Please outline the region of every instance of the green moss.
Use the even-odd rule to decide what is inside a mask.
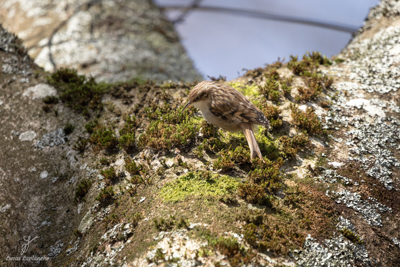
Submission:
[[[269,120],[273,119],[277,119],[279,116],[281,112],[276,106],[265,104],[267,103],[262,103],[260,106],[260,108],[263,112],[267,118]]]
[[[264,161],[257,161],[253,171],[249,172],[248,177],[249,180],[259,184],[263,184],[266,183],[266,190],[272,193],[274,193],[281,188],[281,185],[283,178],[282,172],[280,170],[284,163],[282,159],[283,158],[279,158],[274,161],[271,161],[265,158]]]
[[[93,119],[95,120],[92,120],[85,124],[85,126],[84,126],[87,133],[92,134],[94,130],[98,125],[98,119]]]
[[[100,159],[100,164],[102,165],[106,165],[107,166],[111,163],[110,160],[104,157],[103,157],[101,158]]]
[[[170,230],[174,228],[180,229],[181,228],[188,228],[189,224],[189,223],[186,219],[182,218],[177,218],[174,216],[170,216],[166,218],[161,217],[159,218],[155,218],[153,222],[156,229],[160,231],[166,231]]]
[[[83,179],[78,185],[75,192],[75,202],[77,202],[81,201],[84,197],[89,191],[92,184],[92,183],[93,182],[88,179]]]
[[[136,117],[126,117],[124,126],[119,131],[120,138],[116,138],[114,129],[100,126],[93,120],[87,130],[94,137],[92,145],[99,148],[108,147],[106,140],[103,144],[102,139],[119,140],[115,146],[124,149],[130,146],[141,150],[147,147],[168,152],[176,147],[184,153],[195,150],[198,157],[209,156],[217,163],[213,166],[219,168],[218,164],[227,165],[226,170],[237,169],[240,174],[249,173],[243,184],[234,178],[205,171],[191,172],[166,183],[161,189],[148,185],[147,181],[163,174],[163,168],[149,172],[149,165],[136,163],[129,158],[125,160],[127,170],[132,177],[129,184],[118,197],[113,213],[115,217],[110,216],[110,221],[125,220],[139,227],[134,235],[143,241],[154,235],[155,230],[166,231],[180,227],[187,228],[188,222],[183,217],[179,219],[169,217],[164,214],[177,214],[176,216],[191,216],[187,214],[211,213],[216,215],[200,217],[201,223],[209,223],[215,220],[215,228],[218,232],[208,239],[209,243],[197,255],[209,255],[208,251],[218,251],[230,259],[232,267],[238,262],[243,264],[245,257],[249,256],[253,248],[278,254],[285,253],[291,248],[299,248],[308,228],[318,229],[311,219],[320,217],[300,214],[309,207],[302,207],[300,203],[303,196],[289,190],[283,182],[285,176],[280,170],[284,161],[280,157],[287,158],[296,154],[306,143],[307,135],[296,136],[277,139],[286,128],[281,130],[282,122],[279,109],[274,105],[266,105],[265,96],[261,96],[256,85],[245,85],[238,83],[234,87],[248,96],[257,96],[258,104],[271,122],[272,129],[279,130],[279,135],[275,132],[269,133],[262,126],[255,130],[256,138],[267,164],[263,164],[257,159],[250,161],[249,150],[246,139],[242,133],[233,134],[221,131],[198,116],[192,116],[197,111],[192,108],[182,114],[180,105],[167,94],[165,88],[179,88],[174,84],[165,85],[163,94],[159,85],[147,85],[140,88],[157,98],[152,104],[153,99],[138,106],[135,112]],[[150,228],[147,222],[138,223],[148,211],[142,203],[132,210],[126,206],[125,199],[137,206],[138,194],[147,194],[153,190],[159,191],[160,200],[170,203]],[[286,81],[278,75],[276,68],[262,69],[260,80],[272,79],[278,83],[277,91],[282,99],[285,89],[290,95],[291,81]],[[242,209],[249,210],[239,197],[248,202],[267,206],[259,210],[262,216],[252,214],[254,218],[243,220],[236,225],[235,216]],[[235,239],[228,237],[220,237],[221,233],[235,230],[242,231],[251,248],[247,251],[241,247]],[[116,199],[112,186],[102,190],[96,198],[103,203]],[[145,129],[144,135],[140,136],[136,129],[140,126]],[[186,162],[181,162],[173,166],[180,171]],[[284,199],[275,196],[278,191],[286,194]],[[100,159],[100,163],[109,164],[107,160]],[[195,200],[189,206],[187,199]],[[221,205],[221,202],[237,205]],[[239,230],[237,225],[245,226]],[[209,164],[208,160],[202,162]],[[137,186],[143,184],[147,186]]]
[[[139,136],[138,145],[140,149],[147,147],[151,147],[157,151],[164,150],[168,150],[174,147],[182,148],[188,146],[189,144],[194,138],[198,132],[200,126],[197,119],[191,117],[195,113],[195,108],[190,108],[182,112],[182,108],[177,108],[173,109],[167,102],[165,105],[152,105],[154,106],[144,108],[145,115],[150,119],[150,123],[145,133]]]
[[[101,150],[102,149],[110,150],[115,149],[118,143],[118,140],[114,134],[114,132],[111,127],[108,128],[102,127],[92,133],[89,142],[95,146],[95,149]]]
[[[216,252],[225,255],[231,266],[247,266],[255,256],[255,255],[252,249],[247,249],[237,241],[237,239],[231,236],[221,236],[221,233],[216,233],[202,227],[196,225],[188,234],[192,236],[206,241],[208,243],[200,248],[198,252],[198,256],[206,257],[212,255]],[[218,263],[214,266],[223,266]]]
[[[73,148],[75,150],[79,152],[79,153],[83,153],[86,148],[88,144],[88,140],[83,138],[79,138],[81,139],[78,139]]]
[[[243,183],[239,185],[238,191],[238,195],[242,198],[251,203],[263,205],[268,206],[272,206],[273,200],[272,194],[276,193],[282,187],[283,179],[283,175],[279,169],[283,166],[283,162],[282,158],[278,158],[276,161],[272,161],[265,159],[262,161],[258,159],[253,160],[253,170],[249,172],[247,180]]]
[[[242,146],[243,143],[244,145],[244,141],[240,140],[243,142],[234,148],[236,149],[232,149],[232,146],[227,149],[222,149],[220,152],[218,157],[216,161],[214,162],[213,167],[217,169],[222,169],[222,171],[226,172],[232,170],[236,164],[240,166],[248,165],[251,163],[250,158],[250,150],[246,147]],[[233,140],[236,141],[238,140]]]
[[[202,144],[201,144],[192,151],[195,156],[199,158],[202,158],[204,154],[203,153],[204,149],[204,145]]]
[[[82,75],[78,75],[76,70],[65,68],[61,68],[48,77],[48,83],[56,87],[59,91],[59,99],[72,109],[86,116],[89,116],[89,107],[92,111],[101,110],[102,108],[101,99],[104,93],[108,90],[109,86],[103,83],[97,83],[93,77],[88,78]]]
[[[271,206],[272,206],[273,197],[269,195],[266,194],[265,189],[268,185],[265,183],[259,184],[255,183],[252,181],[247,181],[239,185],[238,192],[239,197],[240,197],[250,203],[262,205],[270,207]]]
[[[218,249],[221,253],[229,257],[229,258],[233,257],[239,253],[241,249],[240,250],[240,245],[237,240],[233,237],[221,237],[217,239],[210,245],[212,245]]]
[[[235,179],[229,176],[223,176],[215,174],[205,171],[199,172],[191,172],[180,177],[173,181],[168,183],[161,189],[160,194],[162,198],[166,201],[176,201],[183,200],[189,196],[222,196],[235,193],[237,188],[238,188],[239,182]]]
[[[114,112],[115,110],[115,106],[113,102],[109,101],[108,102],[104,102],[103,105],[105,105],[108,111],[109,110],[110,112]]]
[[[285,188],[285,194],[284,203],[289,206],[296,208],[298,207],[298,203],[301,202],[302,193],[299,186],[297,185],[295,186]]]
[[[272,77],[267,79],[265,85],[263,86],[258,86],[260,92],[265,95],[266,98],[271,100],[274,101],[278,101],[280,97],[279,85],[280,85],[279,81],[277,80],[277,76],[272,76]]]
[[[148,173],[149,171],[147,167],[145,165],[141,164],[135,164],[137,163],[129,158],[126,158],[125,161],[125,166],[126,170],[130,173],[131,177],[130,182],[133,184],[146,184],[146,180],[145,177]]]
[[[235,163],[232,158],[233,152],[233,151],[224,149],[224,150],[221,151],[219,156],[215,162],[213,163],[213,167],[216,169],[222,169],[223,172],[225,172],[229,171],[233,169],[235,165]]]
[[[113,213],[110,214],[105,216],[104,220],[106,228],[107,228],[109,224],[113,225],[119,222],[120,220],[119,216],[117,214]]]
[[[46,96],[43,100],[44,103],[47,104],[54,104],[58,103],[59,100],[58,97],[54,96]]]
[[[277,90],[271,90],[269,94],[269,99],[273,101],[278,101],[280,97],[280,92]]]
[[[268,69],[265,74],[264,73],[265,78],[270,79],[279,80],[280,78],[279,74],[276,67],[272,67]]]
[[[255,134],[256,139],[259,145],[260,150],[264,156],[265,157],[270,160],[276,160],[283,156],[283,155],[279,148],[280,146],[278,140],[274,140],[268,139],[270,138],[266,136],[266,131],[262,129],[264,128],[259,127],[258,131]]]
[[[190,120],[186,120],[178,124],[171,124],[158,120],[151,122],[145,134],[142,134],[139,138],[138,146],[143,149],[146,145],[156,150],[167,150],[173,147],[183,147],[189,144],[187,142],[194,138],[199,129],[199,125],[193,124]]]
[[[288,68],[292,70],[294,74],[299,75],[300,75],[305,71],[306,65],[301,62],[298,61],[298,56],[295,56],[291,55],[290,57],[291,59],[288,64]]]
[[[161,248],[158,248],[156,251],[154,258],[155,262],[161,261],[165,261],[165,257],[163,253]]]
[[[220,137],[220,132],[219,132],[217,127],[212,124],[208,123],[207,121],[203,120],[201,124],[201,127],[200,132],[203,136],[205,138],[215,137],[218,138]]]
[[[263,211],[263,210],[244,209],[240,211],[242,212],[237,213],[236,216],[236,220],[243,221],[247,223],[248,224],[253,224],[258,226],[262,224],[264,219],[265,217],[266,219],[266,215]]]
[[[333,82],[333,79],[324,75],[317,73],[313,72],[315,73],[307,73],[303,79],[303,80],[307,86],[308,87],[299,87],[298,89],[299,95],[295,97],[296,101],[307,101],[311,99],[315,99],[324,89],[329,89]]]
[[[265,68],[257,68],[253,70],[247,70],[246,74],[244,76],[250,77],[257,78],[263,74],[267,78],[271,78],[269,77],[275,76],[279,77],[279,75],[276,70],[282,67],[284,59],[281,62],[278,58],[278,61],[275,62],[266,66]]]
[[[222,132],[216,140],[214,146],[219,148],[211,151],[219,152],[217,160],[214,164],[214,167],[228,171],[234,168],[234,164],[240,165],[241,167],[246,166],[251,163],[250,158],[250,152],[247,141],[243,133],[238,133]],[[264,127],[258,126],[253,129],[255,134],[256,139],[263,155],[269,159],[274,160],[283,156],[279,149],[279,142],[276,140],[271,140],[266,136],[267,132]],[[204,146],[207,148],[208,144],[214,139],[209,138],[203,141]]]
[[[95,199],[96,200],[103,204],[107,201],[111,200],[113,197],[115,193],[112,186],[111,186],[101,189],[98,195]]]
[[[311,99],[315,99],[324,89],[330,88],[333,82],[333,79],[323,74],[317,72],[320,65],[328,66],[332,64],[330,60],[318,52],[314,52],[310,53],[306,53],[301,61],[299,61],[297,56],[291,56],[291,60],[288,62],[287,67],[292,70],[294,74],[302,76],[303,80],[307,87],[298,87],[299,95],[294,98],[298,101],[307,101]],[[286,91],[287,87],[288,86],[284,86]]]
[[[334,58],[335,63],[339,64],[345,62],[345,60],[341,58],[337,57]]]
[[[309,145],[309,139],[307,135],[303,134],[298,134],[291,138],[287,136],[283,136],[279,138],[279,141],[282,145],[282,150],[288,158],[295,157],[295,156],[300,148],[304,148],[308,143]]]
[[[225,143],[220,139],[223,139],[223,135],[222,135],[220,130],[215,126],[206,122],[207,121],[203,120],[200,126],[200,133],[202,134],[204,139],[202,143],[203,149],[216,153],[227,147],[226,143]]]
[[[128,133],[126,134],[121,136],[118,140],[119,146],[120,148],[125,150],[130,153],[131,151],[132,153],[135,147],[136,140],[135,139],[135,133]]]
[[[207,76],[211,81],[223,82],[226,81],[226,77],[221,75],[218,76],[220,77],[215,78],[217,77]]]
[[[361,238],[357,234],[346,228],[342,228],[344,229],[340,229],[340,232],[347,238],[352,242],[360,245],[364,243],[363,242]]]
[[[296,125],[300,128],[307,131],[307,133],[312,134],[316,134],[318,135],[323,134],[321,123],[312,108],[308,107],[307,108],[305,112],[302,111],[298,109],[296,105],[291,104],[290,109],[291,107],[291,115],[293,119],[295,125]]]
[[[319,105],[323,108],[329,108],[332,104],[333,103],[329,101],[325,101],[323,100],[319,102]]]
[[[146,84],[146,80],[143,78],[139,76],[135,76],[137,77],[132,78],[127,81],[118,82],[111,85],[112,86],[110,91],[115,95],[116,91],[119,91],[119,89],[126,90],[124,91],[129,91],[134,88],[138,87],[138,86]]]
[[[252,227],[255,234],[251,235],[247,235],[248,240],[253,241],[253,246],[257,248],[260,251],[265,252],[269,251],[279,255],[284,255],[288,254],[290,250],[300,248],[304,242],[305,238],[304,234],[299,226],[298,222],[293,221],[293,219],[288,219],[280,217],[280,222],[271,222],[268,224],[264,224],[257,227]],[[262,237],[255,242],[253,238],[256,236]]]
[[[257,244],[257,237],[256,235],[257,227],[255,224],[251,223],[245,225],[244,230],[245,230],[244,234],[244,238],[251,246],[255,247]]]
[[[307,52],[303,57],[301,61],[298,60],[298,56],[290,56],[291,60],[288,63],[288,68],[292,70],[294,74],[299,75],[307,75],[307,73],[314,72],[321,65],[328,66],[332,64],[332,63],[326,56],[322,56],[321,53],[317,52],[313,52],[311,53]]]
[[[77,237],[82,237],[83,235],[78,229],[74,229],[73,232],[73,234]]]
[[[49,113],[52,109],[52,106],[50,105],[44,105],[43,104],[42,109],[45,113]]]
[[[161,87],[161,88],[165,89],[176,88],[178,85],[174,82],[166,82],[162,84]]]
[[[117,175],[115,171],[114,167],[110,167],[110,168],[103,170],[100,171],[100,174],[104,176],[106,184],[109,185],[117,178]]]
[[[132,116],[132,117],[128,115],[125,119],[125,123],[123,127],[119,130],[119,134],[122,136],[128,134],[135,133],[136,128],[138,124],[138,123],[135,116]]]
[[[312,72],[314,73],[307,74],[305,78],[303,79],[308,87],[313,90],[316,91],[321,91],[324,89],[329,89],[333,82],[333,80],[332,78],[320,73]]]
[[[247,70],[247,71],[244,76],[256,78],[260,76],[261,76],[264,71],[264,69],[262,68],[258,68],[251,70]]]
[[[332,63],[333,62],[329,59],[324,55],[323,55],[319,52],[313,51],[315,52],[309,53],[308,51],[304,57],[303,55],[303,59],[307,59],[314,61],[315,64],[317,64],[325,66],[330,66]]]
[[[144,176],[137,175],[133,175],[129,181],[131,181],[129,182],[135,185],[146,184],[146,180],[142,177]]]
[[[240,164],[241,165],[250,163],[250,150],[245,147],[241,145],[240,145],[236,147],[231,154],[231,159],[238,164]]]
[[[138,226],[139,222],[143,219],[143,215],[141,213],[137,212],[132,215],[132,216],[128,218],[128,220],[132,225],[134,227]]]
[[[208,239],[208,246],[222,254],[226,256],[231,266],[247,266],[252,260],[255,256],[254,252],[250,249],[246,249],[242,246],[239,243],[234,237],[226,237],[222,236],[218,237],[210,236]],[[223,266],[217,262],[215,265],[218,266]]]
[[[64,128],[64,133],[67,135],[71,134],[74,130],[75,128],[72,124],[68,123],[67,124]]]
[[[271,105],[269,105],[265,102],[258,104],[258,106],[267,118],[269,120],[272,130],[277,130],[281,128],[283,123],[280,117],[280,115],[281,111],[275,106]]]
[[[237,90],[246,96],[255,96],[259,95],[258,86],[254,83],[250,85],[247,85],[240,82],[232,82],[234,83],[229,83],[229,85]]]
[[[293,77],[291,77],[281,80],[281,89],[283,90],[285,97],[289,97],[291,93],[293,80]]]
[[[125,161],[125,167],[128,172],[132,175],[136,175],[141,173],[139,172],[143,172],[146,169],[144,165],[142,164],[135,164],[137,163],[129,158],[126,158]]]
[[[242,213],[238,213],[237,220],[245,222],[244,229],[244,238],[252,247],[260,252],[269,252],[278,255],[284,255],[293,249],[299,249],[304,243],[305,236],[309,234],[324,237],[335,225],[332,219],[335,212],[334,207],[334,202],[323,194],[325,192],[319,192],[314,190],[315,182],[308,185],[302,184],[288,187],[288,186],[282,188],[285,195],[283,201],[277,199],[272,202],[272,207],[260,211],[248,210]],[[265,194],[266,189],[259,188],[259,195]],[[303,178],[296,181],[303,181]],[[254,187],[257,184],[253,183]]]

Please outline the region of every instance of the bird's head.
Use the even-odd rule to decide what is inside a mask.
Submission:
[[[196,104],[200,102],[200,101],[204,101],[208,99],[209,97],[209,88],[206,86],[205,86],[204,82],[202,82],[198,84],[190,91],[189,96],[189,100],[188,102],[182,110],[182,113],[186,108],[187,106],[192,105],[196,107]]]

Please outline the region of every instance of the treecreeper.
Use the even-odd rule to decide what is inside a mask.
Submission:
[[[210,81],[202,81],[195,86],[189,93],[189,101],[183,109],[182,113],[189,104],[201,110],[203,116],[208,122],[229,132],[236,132],[243,131],[246,137],[250,150],[251,159],[253,159],[257,154],[260,159],[263,159],[258,145],[254,135],[253,129],[254,125],[263,125],[269,129],[269,123],[266,117],[260,109],[259,109],[242,94],[230,86]]]

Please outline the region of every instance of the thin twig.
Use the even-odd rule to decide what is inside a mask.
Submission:
[[[202,0],[193,0],[192,4],[191,5],[184,8],[180,16],[173,21],[171,22],[175,23],[178,23],[183,22],[184,18],[194,9],[198,7],[198,6]]]
[[[338,23],[312,19],[302,18],[287,16],[264,13],[264,12],[245,10],[224,7],[206,6],[190,6],[189,9],[193,10],[209,12],[225,13],[244,16],[254,18],[266,19],[287,22],[292,23],[296,23],[314,26],[332,29],[334,30],[352,33],[357,31],[359,27]],[[179,10],[183,9],[187,12],[183,14],[187,14],[188,7],[179,5],[165,5],[160,7],[161,9],[166,10]],[[182,21],[176,20],[177,23]]]

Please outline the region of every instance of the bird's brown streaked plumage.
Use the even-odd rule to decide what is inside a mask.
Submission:
[[[269,128],[269,122],[263,113],[243,95],[232,87],[214,82],[208,81],[203,81],[196,85],[189,94],[189,102],[185,107],[190,104],[201,110],[204,118],[209,122],[228,131],[234,132],[242,130],[246,137],[251,151],[251,158],[254,158],[256,153],[262,160],[262,156],[257,143],[255,139],[252,127],[254,125],[263,125]]]

